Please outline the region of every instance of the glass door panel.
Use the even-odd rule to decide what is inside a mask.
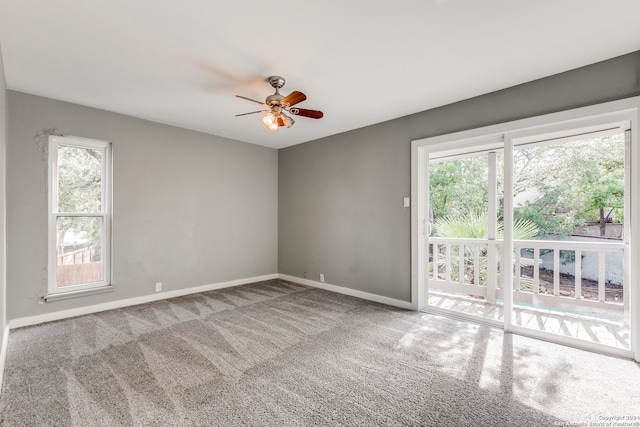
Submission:
[[[497,207],[499,178],[496,172],[498,157],[494,152],[429,161],[428,187],[429,201],[429,222],[427,244],[428,265],[426,302],[428,307],[445,310],[498,322],[503,321],[504,311],[501,299],[499,266],[500,252],[499,228],[496,221]]]
[[[626,260],[629,248],[626,240],[625,215],[628,202],[625,180],[628,175],[625,158],[627,144],[624,132],[600,136],[588,136],[516,146],[513,153],[514,279],[512,325],[630,351],[628,284]],[[527,226],[530,230],[529,236],[519,232]]]

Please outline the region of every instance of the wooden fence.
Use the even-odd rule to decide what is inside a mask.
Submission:
[[[64,286],[95,282],[102,280],[102,263],[99,261],[92,261],[96,251],[95,247],[85,248],[58,256],[57,261],[57,272],[58,286]]]

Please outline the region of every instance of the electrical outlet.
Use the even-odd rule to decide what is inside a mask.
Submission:
[[[320,274],[320,282],[324,283],[325,281],[325,275],[321,273]]]
[[[155,292],[161,292],[162,288],[162,284],[161,282],[157,282],[155,285]]]

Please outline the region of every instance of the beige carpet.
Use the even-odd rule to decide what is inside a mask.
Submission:
[[[503,333],[497,329],[406,311],[278,280],[269,281],[95,314],[11,331],[0,407],[0,423],[4,426],[286,426],[323,425],[527,426],[594,425],[608,417],[640,416],[640,367],[635,363]]]

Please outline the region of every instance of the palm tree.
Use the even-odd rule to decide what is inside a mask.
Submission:
[[[463,215],[449,215],[435,221],[434,231],[437,236],[453,238],[479,238],[486,239],[488,236],[488,215],[486,211],[479,211]],[[527,219],[520,218],[514,221],[513,238],[516,240],[529,240],[534,238],[539,232],[538,226],[533,222]],[[503,222],[498,221],[497,238],[503,238]]]
[[[451,238],[469,238],[486,239],[488,235],[488,215],[486,211],[477,211],[466,214],[447,216],[435,221],[434,232],[436,236]],[[452,248],[450,262],[454,265],[458,265],[457,261],[461,251],[464,257],[464,272],[460,273],[470,278],[469,283],[474,283],[474,253],[461,243],[456,250]],[[517,240],[529,240],[537,236],[539,230],[536,224],[529,220],[520,218],[514,221],[513,238]],[[479,263],[481,282],[486,281],[486,273],[487,255],[486,248],[481,248],[479,256]],[[503,238],[504,232],[504,223],[499,220],[497,230],[497,238]],[[533,260],[521,257],[520,266],[532,265]],[[533,286],[524,280],[521,284],[526,289]],[[443,266],[445,261],[440,257],[439,267]]]

